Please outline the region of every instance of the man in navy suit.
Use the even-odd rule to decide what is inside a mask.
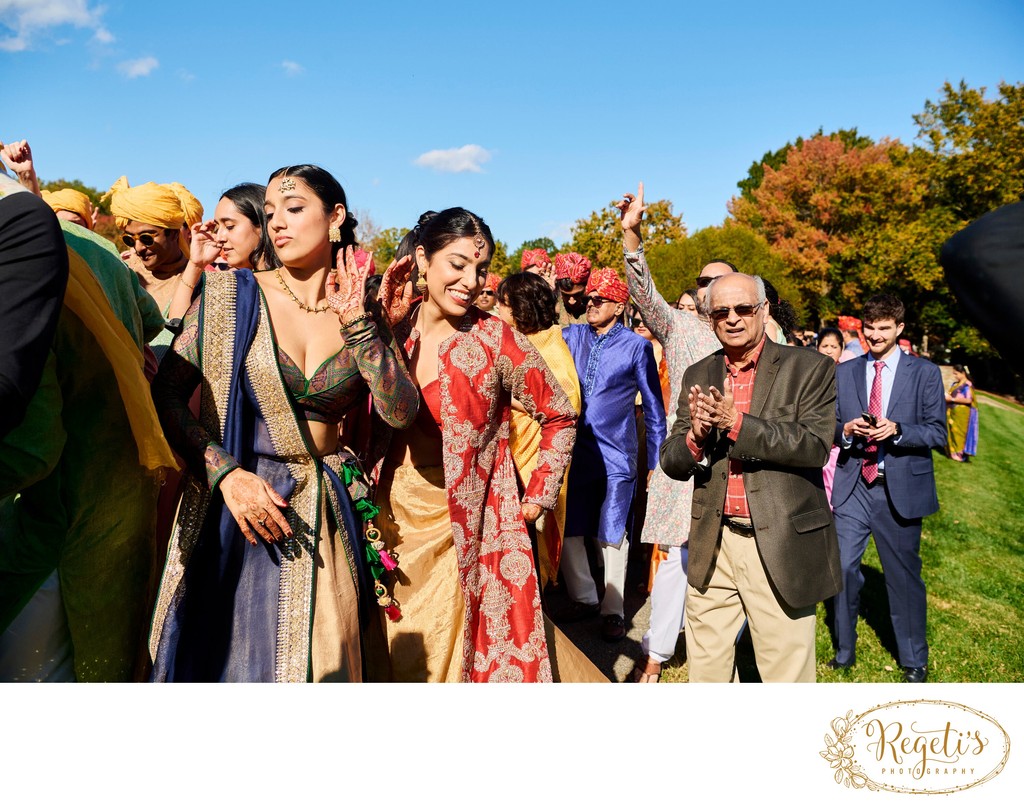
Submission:
[[[854,665],[859,598],[864,579],[859,567],[870,535],[874,536],[885,579],[899,657],[906,682],[923,682],[927,679],[926,594],[921,574],[920,541],[923,518],[939,510],[931,450],[945,445],[944,389],[939,368],[928,361],[899,351],[897,342],[904,329],[905,307],[897,297],[885,293],[867,300],[863,312],[863,329],[869,353],[837,366],[837,418],[835,442],[841,449],[834,478],[832,500],[844,581],[843,589],[835,598],[835,625],[838,647],[830,668],[847,668]]]

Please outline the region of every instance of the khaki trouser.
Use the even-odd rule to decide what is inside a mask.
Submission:
[[[687,653],[690,682],[729,682],[735,679],[735,644],[745,619],[749,621],[758,670],[763,682],[812,682],[816,680],[815,657],[815,605],[794,610],[780,602],[773,591],[757,550],[755,539],[735,533],[727,526],[723,526],[718,554],[708,587],[699,589],[688,584],[686,597]]]

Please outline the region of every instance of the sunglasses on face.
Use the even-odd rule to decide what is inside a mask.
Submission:
[[[147,233],[140,234],[136,237],[126,233],[121,236],[122,241],[128,248],[134,248],[137,241],[143,245],[143,246],[150,247],[155,243],[156,238],[155,234]]]
[[[586,297],[586,301],[588,305],[593,305],[594,307],[598,307],[603,306],[605,303],[614,302],[609,299],[606,299],[599,296],[594,295]]]
[[[740,304],[733,307],[720,307],[711,310],[709,314],[711,319],[716,322],[722,321],[728,318],[730,311],[735,311],[736,315],[743,318],[751,317],[763,304],[764,302],[756,304]]]
[[[479,295],[482,296],[486,295],[490,296],[494,296],[496,294],[491,290],[487,289],[480,291]]]

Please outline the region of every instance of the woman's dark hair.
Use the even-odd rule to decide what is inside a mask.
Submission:
[[[438,251],[460,238],[480,236],[488,243],[491,255],[494,255],[495,243],[490,228],[479,216],[461,207],[446,209],[438,213],[431,211],[422,214],[414,231],[418,233],[415,238],[417,246],[422,246],[428,261]]]
[[[265,269],[274,269],[279,265],[268,226],[264,206],[266,187],[256,183],[241,183],[223,192],[221,196],[231,201],[240,213],[246,217],[254,227],[260,231],[260,238],[258,244],[248,257],[249,264],[254,271],[261,270],[261,263]]]
[[[954,364],[950,367],[956,372],[965,374],[965,375],[969,381],[971,379],[970,374],[965,365],[961,364]]]
[[[279,177],[295,177],[304,181],[313,191],[322,203],[326,214],[330,215],[337,204],[343,205],[346,210],[346,218],[340,227],[341,233],[340,242],[332,243],[332,263],[336,261],[337,253],[346,246],[357,246],[355,232],[358,222],[349,207],[345,192],[340,183],[326,169],[310,164],[300,164],[280,168],[271,174],[267,184]]]
[[[548,329],[557,322],[555,296],[548,283],[535,273],[529,272],[521,272],[506,277],[498,285],[496,298],[499,302],[510,307],[516,329],[524,334],[529,335]]]
[[[787,337],[795,331],[797,324],[797,318],[795,310],[788,302],[781,300],[778,292],[771,282],[762,277],[764,285],[766,298],[769,302],[771,315],[781,328]]]
[[[842,332],[838,328],[832,327],[825,327],[818,332],[816,345],[820,346],[825,337],[831,336],[835,338],[841,350],[844,348],[845,342]]]

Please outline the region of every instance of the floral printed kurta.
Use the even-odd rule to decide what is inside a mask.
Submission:
[[[575,436],[576,412],[549,369],[525,336],[517,333],[500,320],[471,307],[459,331],[442,343],[439,353],[439,375],[445,483],[465,605],[463,681],[552,681],[539,595],[538,578],[521,509],[522,502],[535,503],[548,510],[555,508],[564,472],[570,460]],[[513,395],[541,424],[541,441],[537,464],[520,501],[517,474],[509,446],[511,402]],[[412,355],[420,335],[404,322],[406,356]]]
[[[626,275],[630,294],[640,311],[646,326],[662,345],[669,372],[671,406],[667,412],[667,430],[671,431],[682,390],[683,374],[690,365],[719,349],[720,345],[710,326],[689,312],[673,309],[656,289],[641,245],[636,252],[625,252]],[[692,482],[671,480],[659,466],[654,472],[649,487],[647,512],[642,539],[645,543],[678,546],[686,544],[691,517]]]

